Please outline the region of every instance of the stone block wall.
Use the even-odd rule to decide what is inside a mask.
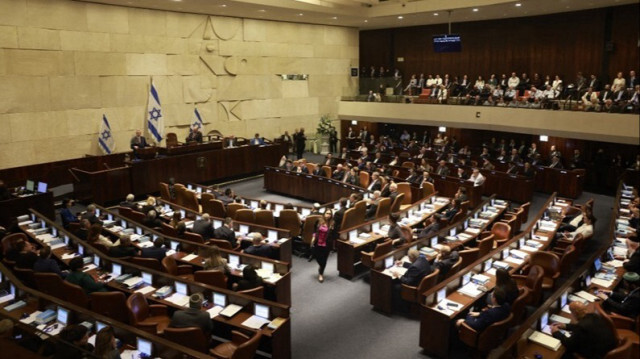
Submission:
[[[128,150],[128,143],[135,129],[145,127],[145,113],[149,86],[152,78],[162,102],[165,121],[165,132],[176,132],[179,138],[186,137],[196,105],[205,122],[205,133],[215,128],[225,134],[252,137],[255,132],[270,138],[297,127],[304,127],[313,134],[322,113],[337,114],[339,97],[356,94],[357,80],[350,77],[350,67],[358,67],[358,30],[351,28],[212,16],[122,7],[61,0],[0,0],[0,169],[101,153],[97,143],[97,134],[103,114],[109,119],[116,141],[116,151]],[[309,74],[308,81],[284,81],[278,74]]]

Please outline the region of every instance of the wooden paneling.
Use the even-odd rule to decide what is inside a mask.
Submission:
[[[638,65],[638,4],[610,9],[600,9],[532,17],[462,23],[453,23],[451,32],[460,34],[462,38],[462,52],[439,54],[433,52],[432,35],[447,33],[447,24],[368,31],[360,32],[360,62],[362,66],[398,67],[402,71],[406,82],[411,74],[449,74],[453,77],[468,74],[471,80],[480,75],[486,78],[491,74],[508,74],[512,71],[529,74],[538,73],[542,76],[559,74],[568,84],[574,81],[577,70],[587,74],[593,73],[606,76],[610,74],[600,74],[604,62],[605,25],[607,10],[612,10],[612,40],[617,46],[610,59],[612,72],[618,69],[629,69]],[[404,62],[393,63],[399,57],[404,57]]]

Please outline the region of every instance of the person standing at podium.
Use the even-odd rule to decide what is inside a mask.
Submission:
[[[142,149],[149,146],[149,145],[146,139],[142,134],[141,130],[136,130],[135,135],[135,136],[131,138],[130,145],[131,149],[133,150],[133,154],[134,158],[138,158],[137,154],[137,150]]]

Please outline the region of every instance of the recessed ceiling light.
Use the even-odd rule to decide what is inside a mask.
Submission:
[[[403,16],[399,16],[396,18],[400,19],[403,19]]]
[[[368,20],[364,20],[365,23],[368,23]]]
[[[436,12],[437,13],[433,13],[433,16],[437,16],[440,14]]]
[[[171,0],[174,2],[180,2],[183,0]]]
[[[264,9],[259,9],[258,12],[262,12],[263,13],[267,11]]]
[[[473,11],[473,12],[477,12],[480,10],[478,8],[474,8]]]
[[[221,4],[220,7],[224,7],[223,8],[228,6],[225,4]]]
[[[303,16],[303,13],[298,13],[297,16]]]
[[[339,19],[335,16],[331,18],[334,20],[336,20]]]

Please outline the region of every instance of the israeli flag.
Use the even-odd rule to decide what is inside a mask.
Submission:
[[[202,119],[196,107],[194,110],[194,117],[195,117],[191,125],[192,128],[199,128],[202,133],[204,129],[204,124]]]
[[[163,139],[164,124],[164,120],[158,93],[157,92],[152,82],[150,87],[150,91],[148,100],[147,115],[148,130],[155,140],[156,143],[160,143]]]
[[[108,121],[105,115],[103,113],[103,118],[98,136],[98,140],[99,146],[103,152],[103,153],[108,154],[112,154],[115,150],[115,141],[112,135],[112,132]]]

